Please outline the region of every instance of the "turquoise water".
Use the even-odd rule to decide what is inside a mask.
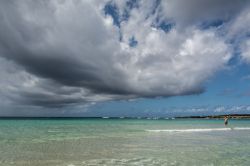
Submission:
[[[230,120],[229,125],[225,128],[223,124],[223,120],[203,120],[187,119],[165,120],[127,119],[63,119],[59,120],[47,119],[36,119],[14,120],[0,120],[0,166],[7,166],[11,165],[22,166],[68,166],[99,165],[112,165],[116,166],[123,165],[177,165],[184,166],[205,165],[209,166],[216,165],[249,165],[250,161],[250,120]]]

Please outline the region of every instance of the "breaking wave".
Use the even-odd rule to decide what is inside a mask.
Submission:
[[[232,128],[211,128],[195,129],[169,129],[163,130],[165,129],[161,130],[145,130],[148,132],[167,132],[171,133],[180,132],[204,132],[219,131],[225,131],[240,130],[250,130],[250,127],[236,127]]]

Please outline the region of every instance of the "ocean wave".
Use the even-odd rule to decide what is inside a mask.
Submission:
[[[162,160],[154,158],[132,158],[130,159],[96,159],[84,161],[81,163],[84,165],[91,165],[100,166],[107,165],[112,166],[129,165],[159,165],[164,166],[173,165],[177,165],[181,164],[176,161],[172,161],[172,162],[164,160]]]
[[[211,128],[195,129],[169,129],[163,130],[165,129],[161,130],[145,130],[148,132],[167,132],[171,133],[175,132],[173,133],[178,132],[204,132],[219,131],[225,131],[240,130],[250,130],[250,127],[236,127],[232,128]]]

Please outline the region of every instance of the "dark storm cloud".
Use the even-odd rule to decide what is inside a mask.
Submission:
[[[64,98],[61,96],[55,95],[43,94],[40,92],[41,93],[27,92],[19,92],[19,97],[17,101],[25,104],[38,106],[51,107],[62,107],[71,104],[84,103],[84,100],[82,100],[78,98],[67,98],[69,97]],[[20,100],[20,99],[24,99],[25,100]]]
[[[74,55],[80,53],[75,53],[69,49],[67,43],[63,43],[55,46],[47,44],[45,37],[53,28],[60,28],[50,24],[43,26],[37,26],[35,22],[26,20],[22,17],[23,13],[21,13],[19,3],[12,2],[2,2],[1,9],[1,16],[3,21],[0,30],[1,55],[10,60],[24,67],[25,70],[40,77],[51,79],[64,85],[71,86],[84,87],[88,88],[96,93],[104,93],[125,94],[130,93],[125,90],[115,86],[114,84],[110,85],[103,80],[103,77],[110,77],[105,71],[101,71],[102,66],[97,65],[110,65],[108,64],[93,64],[93,62],[105,61],[109,59],[104,59],[106,54],[104,51],[97,57],[90,52],[81,52],[82,60],[75,58]],[[28,10],[32,10],[33,6],[41,5],[40,8],[48,7],[48,5],[45,5],[47,1],[41,4],[33,1],[28,9]],[[119,78],[123,74],[111,69],[113,71],[108,71],[111,77]],[[34,43],[41,44],[41,48],[35,49],[31,48]],[[88,63],[86,59],[91,56],[93,58],[91,63]],[[53,10],[49,10],[45,8],[43,12],[47,10],[53,15]],[[86,41],[83,45],[87,43],[92,41]],[[59,34],[63,36],[65,34]],[[101,38],[97,40],[103,40]]]
[[[52,79],[67,85],[78,86],[94,86],[98,87],[101,81],[99,77],[98,78],[98,73],[95,73],[95,68],[89,64],[85,64],[74,59],[69,56],[64,56],[72,54],[63,48],[58,47],[54,48],[47,47],[47,50],[41,50],[37,52],[34,52],[28,49],[29,45],[22,46],[27,43],[23,40],[18,42],[17,36],[10,36],[12,35],[5,36],[1,36],[7,34],[12,34],[14,32],[7,30],[17,26],[15,24],[11,24],[11,26],[6,28],[0,32],[1,38],[2,49],[3,51],[2,55],[6,58],[13,61],[22,66],[29,72],[43,77]],[[32,34],[28,30],[26,35],[29,35],[29,38],[35,38],[40,36],[36,33]],[[21,33],[17,35],[22,35]]]

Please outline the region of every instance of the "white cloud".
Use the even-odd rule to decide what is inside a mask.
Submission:
[[[213,31],[202,31],[195,29],[190,29],[192,33],[184,32],[184,33],[173,30],[168,33],[161,31],[157,31],[150,29],[144,31],[148,32],[143,33],[144,29],[139,33],[138,42],[138,48],[132,48],[126,47],[126,53],[131,57],[125,61],[122,67],[129,75],[129,79],[131,86],[134,86],[136,90],[142,93],[157,95],[176,95],[194,91],[201,86],[204,81],[214,74],[217,70],[222,69],[231,57],[227,46],[224,41],[218,38]],[[127,66],[127,71],[125,69]]]
[[[241,53],[243,60],[244,60],[249,63],[250,63],[250,39],[249,39],[245,41],[244,41],[242,45],[241,46]]]
[[[223,106],[218,106],[220,107],[216,107],[214,110],[214,112],[218,113],[216,112],[221,113],[222,113],[226,111],[226,108]]]

